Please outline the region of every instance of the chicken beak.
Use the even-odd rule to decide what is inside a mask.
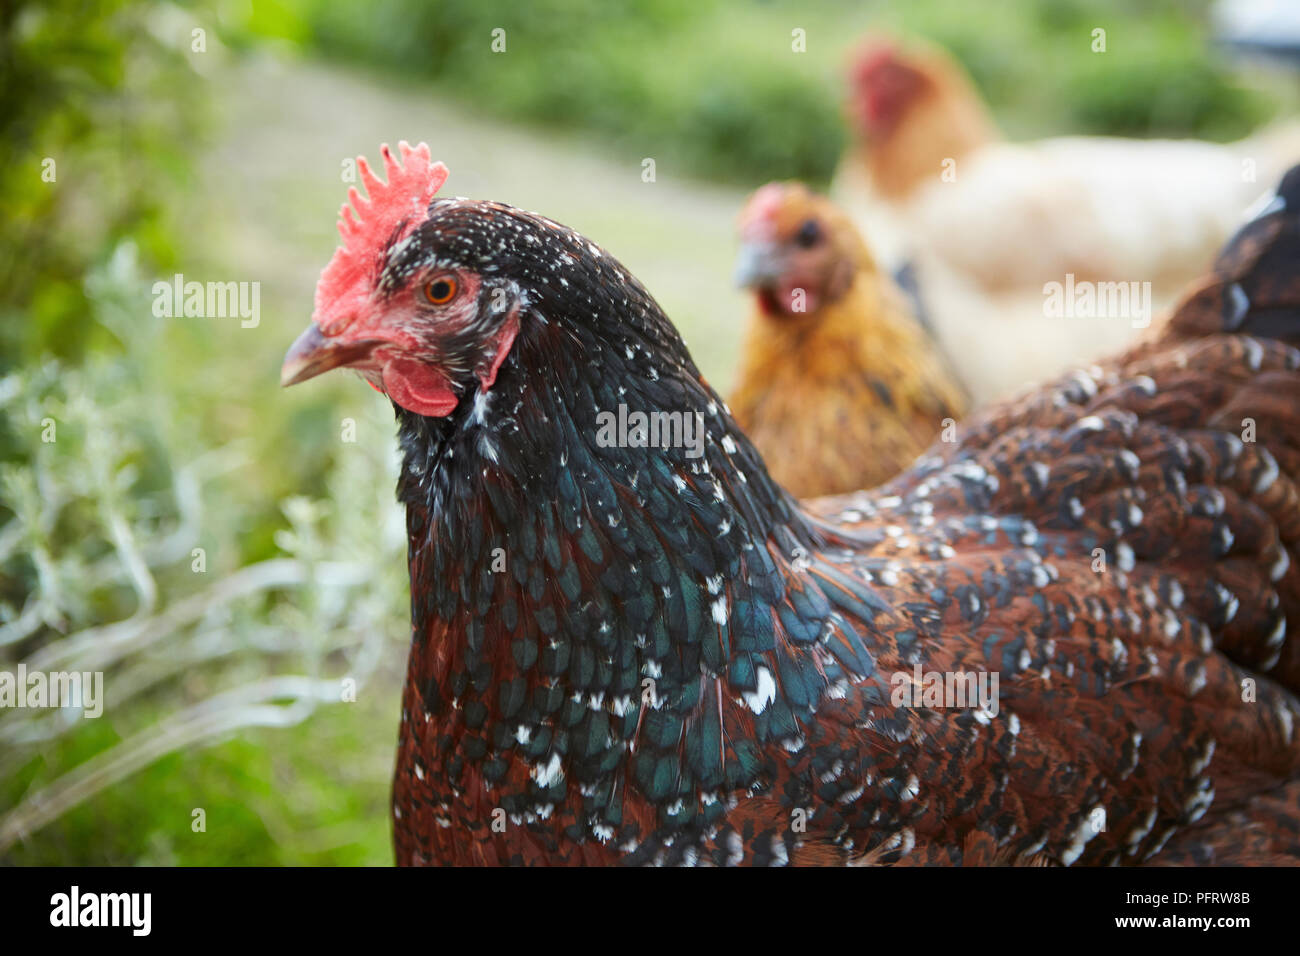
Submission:
[[[286,354],[281,371],[281,386],[285,387],[300,383],[337,367],[349,365],[368,357],[379,342],[370,340],[347,342],[326,338],[313,322],[293,343]]]
[[[764,241],[744,242],[740,247],[733,276],[736,285],[742,288],[760,286],[777,280],[784,274],[785,266],[784,257],[779,246],[775,243]]]

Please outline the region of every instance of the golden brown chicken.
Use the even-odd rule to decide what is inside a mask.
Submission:
[[[740,216],[741,249],[736,280],[754,290],[754,309],[746,331],[738,384],[729,403],[739,423],[762,453],[774,478],[799,497],[810,497],[872,487],[896,475],[964,412],[965,399],[925,330],[913,319],[899,290],[878,269],[860,234],[843,211],[798,183],[772,183],[755,192]]]

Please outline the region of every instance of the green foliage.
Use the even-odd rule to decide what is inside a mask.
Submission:
[[[682,168],[740,182],[775,175],[828,181],[844,141],[827,59],[791,52],[791,23],[775,12],[708,0],[692,3],[681,0],[593,5],[572,0],[545,0],[524,4],[390,0],[364,5],[297,0],[295,6],[311,35],[311,45],[324,54],[382,67],[412,78],[432,78],[452,92],[499,115],[552,126],[593,130],[608,136],[613,147],[638,161],[648,155],[663,169]],[[492,52],[493,30],[504,30],[505,52]],[[250,21],[245,34],[257,33],[258,26]]]
[[[18,1],[0,5],[0,203],[5,209],[5,228],[0,231],[0,370],[22,359],[51,353],[74,357],[109,343],[87,320],[82,280],[88,266],[101,260],[122,238],[130,236],[146,257],[166,266],[174,257],[166,208],[196,137],[200,119],[185,18],[171,5],[84,0]]]
[[[439,0],[381,0],[363,5],[326,0],[278,0],[272,10],[231,28],[246,43],[263,34],[290,41],[329,57],[361,62],[414,80],[427,79],[492,114],[542,125],[592,130],[634,162],[653,156],[661,170],[681,169],[748,186],[764,180],[796,177],[821,185],[829,180],[847,138],[841,113],[844,64],[854,44],[869,31],[925,38],[950,49],[969,69],[1011,135],[1033,137],[1069,132],[1228,138],[1242,135],[1271,113],[1271,98],[1238,82],[1231,65],[1208,48],[1206,0],[1186,3],[1163,0],[1138,6],[1119,0],[1020,0],[977,12],[961,0],[910,0],[905,4],[864,5],[843,0],[813,6],[788,0],[756,4],[727,0],[643,0],[595,5],[579,0]],[[791,31],[806,30],[807,53],[793,53]],[[1094,53],[1092,30],[1106,29],[1107,51]],[[504,30],[506,52],[492,52],[493,30]]]
[[[387,410],[377,401],[359,424],[357,444],[341,444],[324,465],[319,498],[287,497],[271,525],[273,552],[261,560],[246,558],[247,523],[269,491],[252,464],[247,440],[210,445],[211,424],[197,430],[162,399],[182,391],[164,349],[166,320],[153,316],[133,247],[125,245],[86,281],[87,314],[117,341],[115,354],[92,354],[77,368],[51,360],[0,379],[0,419],[4,420],[0,489],[0,671],[103,673],[104,715],[86,718],[78,707],[0,709],[0,857],[26,863],[363,862],[385,844],[384,782],[389,754],[372,760],[364,728],[391,722],[397,677],[380,662],[400,662],[405,607],[402,520],[390,501],[395,472]],[[292,760],[279,755],[285,742],[258,728],[290,728]],[[345,718],[303,726],[319,709],[349,710]],[[190,830],[194,807],[209,813],[205,834]],[[201,749],[238,735],[209,760]],[[215,405],[218,392],[191,397]]]

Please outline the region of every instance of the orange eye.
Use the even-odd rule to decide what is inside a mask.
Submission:
[[[425,284],[424,291],[425,297],[431,304],[438,305],[447,304],[456,294],[458,286],[455,278],[450,276],[441,276]]]

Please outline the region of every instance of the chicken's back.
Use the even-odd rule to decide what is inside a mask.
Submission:
[[[1211,277],[1192,289],[1157,340],[970,419],[955,445],[936,444],[927,457],[882,490],[816,503],[830,525],[868,541],[851,557],[827,552],[830,581],[871,581],[874,626],[881,632],[875,666],[893,675],[969,673],[1000,676],[996,713],[930,708],[906,710],[852,690],[821,711],[820,746],[836,742],[841,767],[868,759],[873,777],[903,786],[896,801],[874,794],[871,820],[860,819],[857,845],[875,862],[1295,863],[1300,822],[1300,648],[1287,623],[1300,619],[1300,222],[1300,167],[1288,175],[1276,200],[1228,245]]]
[[[1071,273],[1077,281],[1151,281],[1163,297],[1177,295],[1234,230],[1248,206],[1268,184],[1276,182],[1286,168],[1278,158],[1258,154],[1249,141],[1229,146],[1193,141],[1068,137],[1028,143],[992,143],[956,163],[951,181],[937,174],[897,208],[927,252],[992,293],[1025,286],[1036,290]]]

